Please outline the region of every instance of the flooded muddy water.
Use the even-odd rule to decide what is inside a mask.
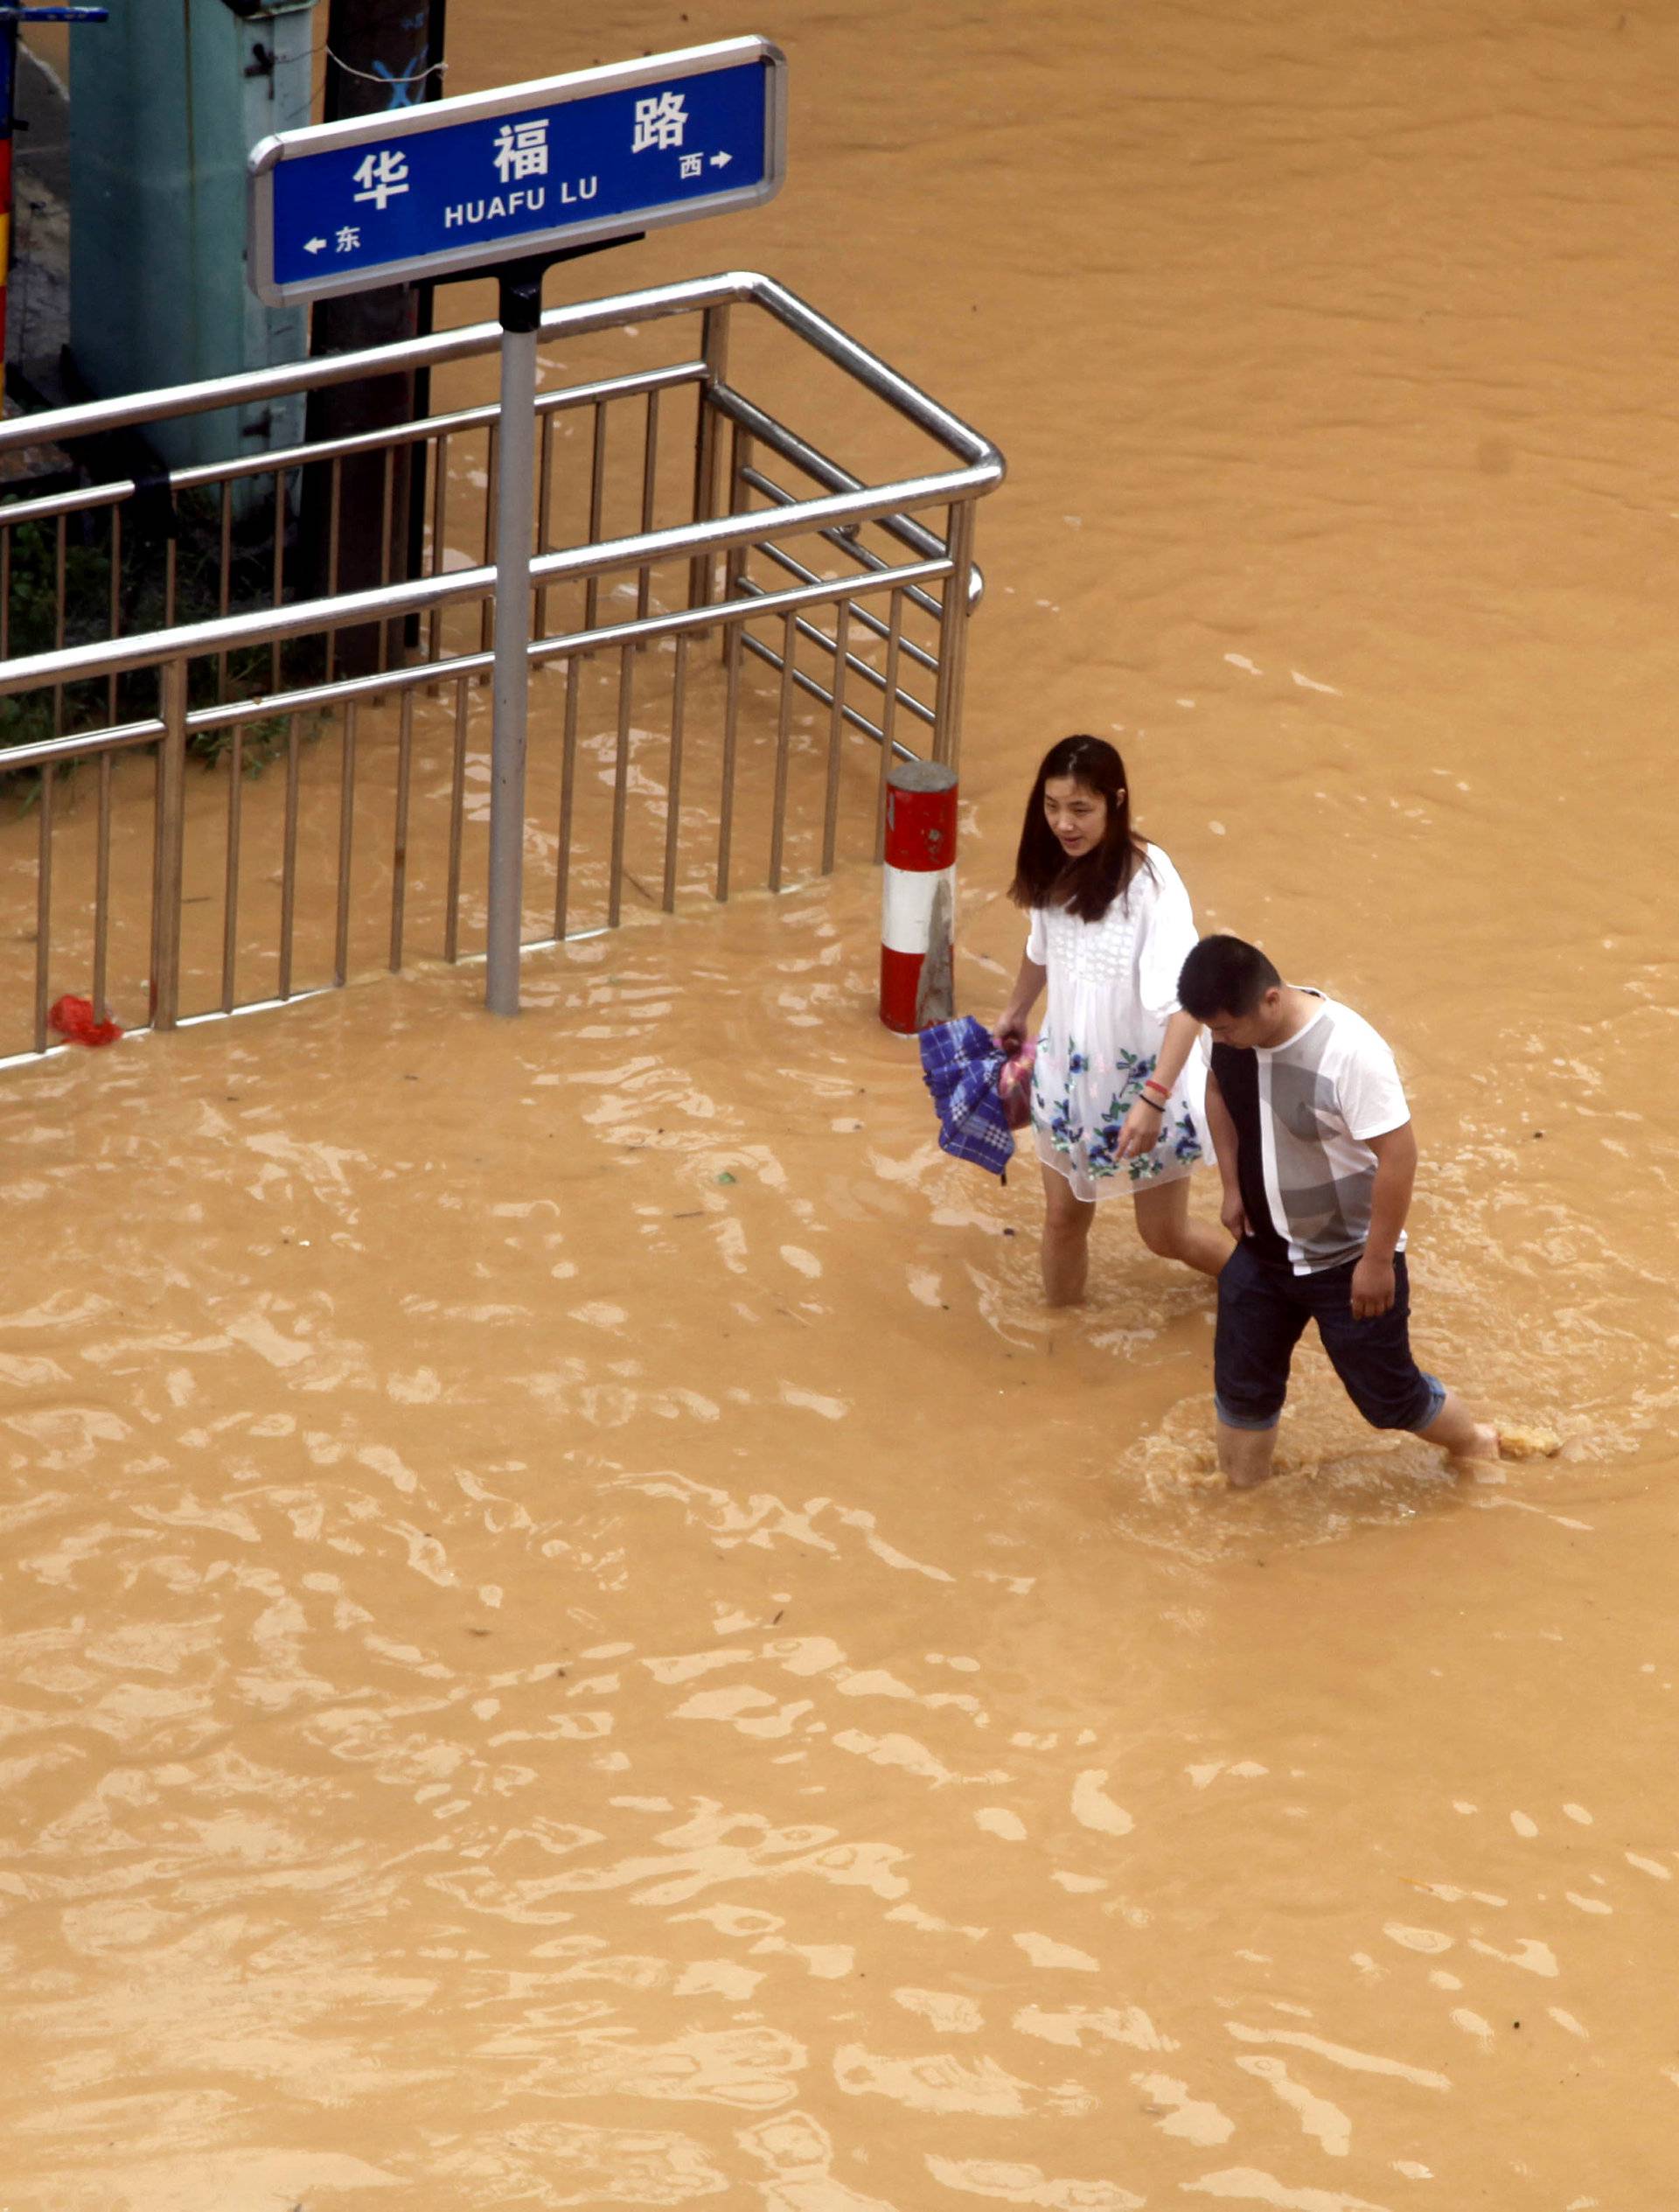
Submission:
[[[1679,526],[1672,272],[1679,19],[1596,0],[1213,0],[1195,8],[789,9],[776,23],[609,3],[570,47],[532,1],[454,0],[452,89],[756,27],[786,45],[794,99],[790,183],[769,210],[625,248],[589,290],[746,263],[784,279],[998,439],[1012,478],[984,508],[964,753],[960,1003],[1000,1005],[1022,933],[1001,895],[1030,766],[1067,729],[1111,735],[1203,920],[1263,938],[1286,973],[1348,999],[1397,1043],[1425,1155],[1411,1232],[1418,1349],[1491,1415],[1553,1428],[1561,1454],[1455,1481],[1410,1440],[1364,1430],[1316,1353],[1302,1354],[1274,1485],[1233,1499],[1211,1479],[1210,1295],[1104,1218],[1086,1310],[1051,1317],[1038,1296],[1035,1176],[998,1185],[937,1154],[911,1048],[874,1021],[879,880],[864,863],[532,958],[516,1024],[479,1012],[480,972],[442,968],[5,1077],[0,1955],[6,1996],[0,2201],[11,2212],[736,2206],[770,2212],[1129,2212],[1202,2201],[1314,2212],[1657,2212],[1678,2170],[1676,1402],[1671,583]]]

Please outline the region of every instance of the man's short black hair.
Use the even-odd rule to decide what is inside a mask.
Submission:
[[[1282,977],[1266,955],[1257,947],[1230,934],[1214,934],[1202,939],[1188,957],[1180,973],[1178,994],[1180,1007],[1203,1022],[1223,1015],[1243,1016],[1255,1013],[1267,990],[1281,987]]]

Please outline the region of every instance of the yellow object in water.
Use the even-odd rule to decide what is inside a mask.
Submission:
[[[1501,1459],[1516,1461],[1556,1456],[1561,1448],[1561,1440],[1554,1432],[1539,1427],[1498,1424],[1499,1454]]]

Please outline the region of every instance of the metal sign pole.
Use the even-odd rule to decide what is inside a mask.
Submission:
[[[500,273],[501,340],[492,706],[491,779],[489,855],[486,1006],[493,1013],[512,1016],[519,1012],[531,606],[530,575],[534,478],[537,346],[544,262],[517,263]]]

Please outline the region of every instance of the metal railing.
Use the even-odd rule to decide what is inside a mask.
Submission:
[[[46,1051],[54,997],[75,989],[130,1025],[168,1029],[341,986],[374,958],[396,971],[422,946],[448,961],[475,956],[484,918],[477,883],[493,618],[497,407],[467,404],[385,429],[216,464],[92,484],[0,505],[0,710],[22,740],[0,753],[0,773],[35,771],[33,862],[15,849],[25,823],[0,827],[0,883],[27,883],[35,918],[32,973],[0,981],[0,1057]],[[746,837],[760,843],[768,887],[784,887],[796,844],[821,871],[835,866],[842,823],[860,821],[876,859],[889,759],[923,748],[956,757],[967,621],[983,587],[973,561],[973,504],[1003,476],[997,449],[791,293],[760,275],[737,273],[548,311],[541,325],[545,351],[697,314],[699,350],[671,361],[540,392],[530,662],[564,675],[563,699],[534,691],[526,850],[552,877],[523,949],[618,926],[628,898],[672,912],[686,883],[728,897]],[[729,380],[731,317],[749,305],[933,445],[932,464],[870,484],[844,467]],[[0,449],[79,441],[396,369],[439,371],[494,352],[500,328],[484,324],[387,348],[60,411],[0,425]],[[345,531],[373,526],[388,548],[398,454],[427,457],[423,574],[357,592],[337,590]],[[164,513],[161,574],[136,596],[123,519]],[[303,487],[324,534],[324,594],[295,597]],[[345,464],[381,456],[376,521],[345,500]],[[268,477],[268,541],[249,542],[250,482]],[[340,645],[347,636],[376,642],[373,666],[349,673]],[[612,436],[628,410],[637,417],[629,471]],[[772,697],[752,695],[748,663],[775,671]],[[183,545],[197,548],[191,594],[184,583]],[[24,613],[38,645],[16,651]],[[28,555],[31,590],[13,599]],[[94,772],[91,805],[73,771]]]

